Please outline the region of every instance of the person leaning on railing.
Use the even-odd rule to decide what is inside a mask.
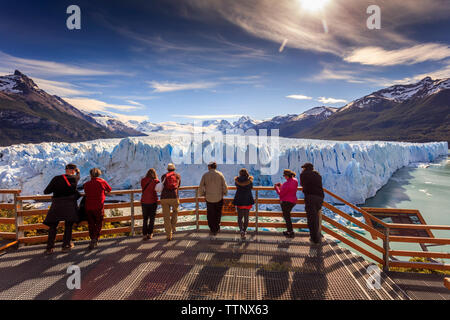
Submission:
[[[141,200],[141,204],[143,216],[143,239],[144,241],[152,239],[157,208],[158,195],[155,189],[156,186],[159,182],[157,174],[155,168],[150,168],[145,177],[141,180],[142,194]]]
[[[81,196],[77,189],[77,185],[80,178],[80,172],[75,164],[68,164],[65,168],[65,174],[54,177],[44,191],[44,194],[52,194],[52,202],[45,219],[43,223],[49,227],[46,254],[50,254],[54,252],[55,241],[57,232],[57,228],[60,221],[65,221],[65,229],[63,239],[62,252],[69,252],[74,245],[72,241],[72,228],[74,223],[78,221],[78,210],[77,201]]]
[[[90,170],[91,180],[85,183],[83,187],[85,192],[86,201],[85,206],[86,214],[88,221],[89,237],[90,235],[91,241],[89,247],[90,251],[97,246],[101,231],[104,217],[104,205],[106,194],[112,191],[112,190],[108,183],[99,176],[103,173],[97,167]]]
[[[199,196],[205,196],[206,201],[207,205],[207,214],[208,226],[209,226],[211,235],[216,236],[220,230],[220,226],[223,206],[223,198],[228,192],[228,187],[226,183],[225,179],[222,173],[217,170],[217,162],[212,162],[208,164],[208,172],[203,175],[199,187]]]
[[[253,186],[253,177],[249,175],[248,170],[244,168],[239,171],[239,176],[235,177],[235,184],[237,188],[233,203],[236,206],[238,215],[238,223],[242,240],[246,238],[246,231],[248,226],[249,220],[249,214],[250,210],[255,203],[252,192]]]
[[[286,223],[287,230],[282,233],[289,238],[294,238],[295,236],[291,219],[291,211],[295,206],[297,202],[297,196],[298,182],[296,178],[296,173],[289,169],[285,169],[283,173],[283,177],[287,180],[284,184],[278,183],[274,186],[276,191],[280,197],[280,203],[284,218]]]
[[[300,176],[300,181],[305,197],[305,210],[307,215],[308,227],[310,231],[310,241],[315,244],[319,244],[322,238],[321,231],[321,210],[324,198],[324,192],[322,184],[322,178],[318,172],[314,170],[313,164],[309,163],[306,163],[302,166],[303,170]]]
[[[161,195],[160,200],[162,208],[164,219],[164,223],[167,239],[170,242],[173,238],[173,234],[176,230],[177,218],[178,218],[179,196],[178,190],[181,184],[181,178],[179,174],[175,172],[176,169],[174,164],[170,163],[167,168],[168,172],[161,177],[161,180],[164,186]]]

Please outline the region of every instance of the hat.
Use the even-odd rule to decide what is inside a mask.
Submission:
[[[76,170],[77,168],[78,167],[74,164],[70,163],[71,164],[67,164],[65,167],[66,170]]]
[[[301,168],[314,169],[314,167],[312,163],[307,163],[303,164]]]
[[[174,171],[176,169],[174,164],[173,163],[169,163],[167,167],[167,170],[170,171]]]

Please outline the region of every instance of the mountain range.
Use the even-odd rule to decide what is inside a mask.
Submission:
[[[57,96],[51,95],[42,90],[27,76],[16,70],[14,74],[0,77],[0,146],[22,143],[59,142],[73,142],[104,138],[115,138],[143,134],[132,129],[125,132],[120,130],[115,131],[101,125],[93,118],[87,115]]]
[[[315,107],[300,114],[291,114],[262,121],[253,120],[246,115],[234,122],[223,120],[209,120],[201,122],[204,131],[236,132],[240,130],[279,129],[282,137],[336,140],[381,140],[418,142],[441,141],[450,141],[450,79],[434,80],[428,77],[414,84],[397,85],[377,91],[354,101],[340,108],[334,108],[325,106]],[[14,74],[0,77],[0,133],[2,137],[0,145],[8,145],[20,143],[58,142],[62,141],[71,142],[107,138],[118,138],[132,136],[142,136],[156,132],[173,133],[192,132],[194,127],[192,123],[182,124],[175,122],[152,123],[148,121],[123,121],[105,114],[82,112],[57,96],[51,95],[42,90],[27,76],[16,70]]]

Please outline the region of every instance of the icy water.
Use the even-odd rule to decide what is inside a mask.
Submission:
[[[399,170],[395,173],[387,184],[377,192],[376,196],[367,200],[364,206],[371,207],[391,208],[416,209],[420,211],[427,224],[440,225],[450,225],[450,158],[447,157],[433,163],[416,167],[406,167]],[[419,250],[418,246],[414,244],[394,244],[393,247],[406,249]],[[432,230],[433,234],[437,237],[450,238],[449,231]],[[430,251],[443,252],[449,252],[450,246],[440,246],[438,247],[430,248]]]

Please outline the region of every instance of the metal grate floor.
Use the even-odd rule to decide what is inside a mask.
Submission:
[[[321,246],[311,246],[307,234],[300,234],[294,239],[286,239],[278,234],[250,235],[246,241],[242,241],[237,233],[224,231],[214,238],[209,237],[206,231],[184,231],[175,233],[173,241],[167,242],[164,235],[156,235],[151,241],[143,242],[140,237],[107,239],[100,241],[98,249],[87,251],[88,242],[77,242],[75,248],[69,253],[56,252],[50,256],[43,256],[44,246],[23,247],[0,257],[0,299],[162,299],[167,300],[190,299],[194,300],[213,299],[245,300],[276,299],[336,299],[361,300],[384,299],[409,299],[402,290],[383,273],[382,289],[370,290],[367,285],[368,277],[366,270],[368,262],[339,247],[336,243],[325,240]],[[66,268],[75,264],[81,268],[81,290],[67,290],[66,282],[69,276]]]

